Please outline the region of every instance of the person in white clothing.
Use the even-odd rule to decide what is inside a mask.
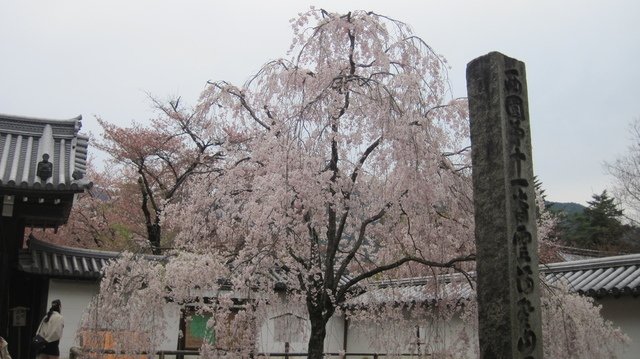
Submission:
[[[46,315],[43,319],[40,325],[37,333],[44,338],[47,343],[40,353],[38,353],[38,359],[58,359],[60,355],[59,344],[62,335],[64,324],[63,316],[61,314],[61,301],[57,299],[52,302],[51,307]]]

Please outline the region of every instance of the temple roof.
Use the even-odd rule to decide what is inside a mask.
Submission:
[[[67,247],[50,244],[31,237],[29,240],[28,250],[21,251],[19,259],[19,268],[25,272],[60,277],[79,279],[96,279],[100,278],[102,269],[107,265],[110,260],[118,257],[119,253]]]
[[[82,116],[67,120],[44,119],[0,114],[0,189],[5,188],[36,190],[60,190],[80,192],[89,187],[92,183],[83,178],[86,170],[88,137],[79,133]],[[38,163],[42,161],[44,154],[48,155],[50,174],[43,179],[38,174]]]
[[[541,265],[540,272],[548,286],[563,282],[570,291],[597,298],[610,297],[631,296],[636,297],[640,295],[640,254],[614,256]],[[365,293],[352,299],[348,304],[355,305],[370,305],[374,303],[433,303],[443,298],[472,299],[475,295],[475,273],[470,273],[466,276],[459,273],[442,275],[436,277],[422,277],[398,279],[375,282],[369,285]]]
[[[640,296],[640,253],[630,255],[616,256],[540,265],[541,275],[550,286],[561,280],[568,286],[569,290],[593,297],[620,296],[625,295]],[[121,253],[105,251],[74,248],[48,243],[30,236],[28,249],[22,250],[19,261],[20,270],[30,273],[69,278],[100,278],[102,269],[109,260],[119,257]],[[352,299],[349,304],[369,304],[379,302],[429,302],[452,296],[463,299],[471,299],[475,294],[474,272],[466,276],[457,273],[438,276],[436,281],[433,277],[420,277],[381,281],[372,283],[363,294]],[[281,271],[274,271],[269,274],[279,281],[287,282]],[[144,255],[145,259],[164,260],[165,256]]]
[[[631,254],[629,255],[615,256],[549,264],[539,268],[547,283],[552,284],[559,281],[565,281],[571,290],[587,295],[597,297],[627,295],[640,296],[640,254]]]
[[[50,243],[36,239],[34,236],[30,236],[27,249],[23,249],[20,253],[19,258],[19,269],[24,272],[61,278],[76,279],[99,279],[102,275],[102,270],[110,261],[119,257],[122,253],[118,252],[68,247]],[[144,258],[152,260],[164,260],[164,256],[143,255]]]

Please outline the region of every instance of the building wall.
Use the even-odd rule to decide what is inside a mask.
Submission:
[[[73,345],[77,347],[78,343],[75,336],[81,322],[84,313],[91,300],[99,292],[99,283],[92,281],[66,280],[58,279],[51,279],[49,284],[48,303],[55,299],[60,299],[62,303],[62,313],[65,325],[60,345],[61,358],[68,358],[70,349]],[[177,310],[167,309],[173,311],[167,313],[167,317],[170,318],[165,335],[166,340],[163,343],[160,349],[167,350],[176,350],[179,333],[179,313]]]
[[[347,353],[368,353],[372,355],[363,355],[362,359],[374,359],[372,354],[397,353],[408,354],[443,353],[442,348],[462,348],[455,358],[477,358],[475,333],[469,333],[465,331],[465,325],[459,317],[454,316],[449,318],[433,319],[433,318],[416,321],[405,321],[398,319],[375,323],[363,322],[349,322],[347,330]],[[466,352],[466,354],[460,356],[460,352]],[[465,334],[473,336],[469,339]]]
[[[161,345],[159,349],[162,350],[176,350],[178,347],[178,343],[180,331],[180,310],[175,306],[171,306],[166,308],[165,309],[165,318],[167,318],[167,325],[166,330],[164,334],[165,340]]]
[[[93,281],[64,280],[58,279],[51,279],[49,283],[49,290],[47,302],[49,305],[53,299],[61,299],[61,313],[64,319],[64,326],[63,335],[60,344],[60,350],[61,358],[68,358],[70,348],[75,345],[76,341],[75,335],[81,321],[83,314],[91,299],[98,293],[99,287],[98,283]]]
[[[618,298],[605,298],[596,301],[602,305],[601,313],[604,318],[609,320],[631,339],[629,345],[618,359],[640,359],[640,297],[625,296]],[[395,344],[382,343],[377,339],[378,334],[393,333],[403,333],[406,339],[406,333],[411,333],[414,337],[412,341],[415,342],[416,331],[415,326],[403,326],[397,321],[390,321],[382,323],[370,324],[365,323],[360,325],[352,323],[348,325],[347,353],[385,353],[385,348]],[[450,346],[458,341],[458,333],[463,324],[459,318],[453,317],[445,322],[435,325],[431,321],[427,324],[420,323],[420,342],[424,343],[420,352],[434,352],[439,344],[434,347],[430,346],[428,337],[440,337],[437,342]],[[477,358],[476,348],[469,345],[464,346],[468,353],[460,358]],[[405,344],[402,351],[406,353],[415,352],[415,346]],[[476,333],[468,333],[471,338],[471,343],[476,343],[477,339]],[[372,359],[372,356],[363,356],[364,359]],[[395,334],[396,340],[403,336]]]
[[[60,299],[62,303],[62,313],[65,325],[60,345],[61,359],[69,358],[70,347],[79,346],[76,337],[76,333],[79,327],[84,313],[91,300],[99,292],[99,283],[92,281],[66,280],[59,279],[50,279],[47,303],[55,299]],[[274,318],[286,312],[274,310],[260,328],[260,335],[258,347],[259,352],[284,352],[284,342],[275,341]],[[178,307],[173,305],[168,305],[165,313],[168,324],[164,334],[165,338],[160,348],[162,350],[177,350],[180,331],[180,313]],[[329,320],[327,328],[327,338],[325,342],[325,351],[337,353],[343,348],[343,317],[335,316]],[[306,352],[310,329],[305,321],[306,327],[299,341],[290,343],[290,352]]]
[[[83,314],[92,297],[98,293],[98,282],[51,279],[47,301],[49,303],[54,299],[60,299],[62,303],[62,312],[65,322],[63,337],[60,344],[61,358],[68,358],[70,348],[77,344],[75,336]],[[640,358],[640,298],[628,297],[599,299],[602,306],[602,315],[623,330],[632,340],[628,349],[621,358],[626,359]],[[415,326],[398,324],[395,320],[390,322],[359,325],[351,323],[347,329],[347,353],[382,353],[381,344],[372,334],[371,324],[376,327],[372,329],[381,333],[397,333],[401,332],[416,333]],[[428,343],[427,336],[438,336],[442,343],[449,345],[457,340],[457,331],[463,323],[459,319],[454,317],[442,323],[420,326],[420,343]],[[284,351],[286,343],[276,340],[275,318],[286,313],[286,311],[274,309],[260,328],[260,336],[258,344],[258,351],[271,353]],[[344,349],[344,317],[335,315],[328,323],[325,351],[335,353]],[[179,310],[174,306],[167,306],[171,312],[167,312],[168,324],[165,335],[166,339],[160,347],[165,350],[176,350],[179,333]],[[303,334],[290,344],[290,352],[306,352],[310,329],[306,321]],[[415,346],[405,345],[403,351],[408,352],[415,351]],[[434,347],[429,348],[429,344],[421,346],[421,353],[425,350],[432,352]],[[466,357],[473,358],[477,357],[471,350]]]
[[[280,341],[278,337],[276,326],[276,319],[280,316],[285,315],[288,311],[274,309],[270,311],[265,321],[260,327],[260,335],[258,343],[258,352],[267,353],[285,353],[285,341]],[[334,315],[329,321],[327,325],[327,335],[325,341],[325,352],[330,353],[338,353],[344,348],[343,344],[344,340],[344,317]],[[296,338],[289,342],[289,353],[306,353],[307,349],[310,332],[310,325],[304,314],[299,316],[304,322],[301,329],[301,334],[295,336]]]
[[[631,340],[625,353],[619,358],[624,359],[635,359],[640,358],[640,297],[623,296],[619,298],[606,298],[597,301],[603,306],[601,312],[604,318],[612,321],[615,325],[619,326],[622,330]]]

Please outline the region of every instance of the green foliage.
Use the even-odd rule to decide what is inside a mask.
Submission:
[[[588,202],[589,207],[584,210],[584,215],[588,220],[590,225],[596,229],[603,230],[607,230],[613,234],[621,235],[622,224],[619,219],[623,215],[623,211],[616,206],[618,205],[614,202],[614,198],[609,197],[605,189],[601,195],[593,195],[593,200]]]
[[[561,236],[566,244],[577,247],[598,250],[620,250],[621,240],[625,233],[628,229],[620,220],[623,215],[623,211],[619,209],[614,198],[609,196],[606,190],[599,194],[594,194],[591,201],[587,202],[589,206],[581,213],[566,214],[565,218],[561,223]]]

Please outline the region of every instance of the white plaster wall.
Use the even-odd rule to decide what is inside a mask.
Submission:
[[[372,359],[374,353],[386,353],[387,347],[385,342],[379,339],[390,335],[395,339],[405,342],[417,342],[416,338],[417,330],[414,324],[399,323],[395,320],[377,324],[369,324],[365,322],[355,323],[349,323],[347,330],[347,353],[353,353],[372,354],[362,356],[363,359]],[[461,319],[455,316],[446,320],[442,319],[437,322],[427,319],[419,323],[420,329],[420,345],[410,344],[406,345],[401,348],[402,353],[432,353],[443,347],[450,348],[456,345],[467,349],[466,354],[455,357],[460,359],[469,358],[477,358],[474,347],[466,342],[460,340],[459,332],[465,325]],[[471,341],[475,343],[476,339],[472,337]],[[474,336],[476,333],[468,333]],[[397,348],[394,343],[393,348]]]
[[[636,359],[640,358],[640,297],[625,296],[620,298],[605,298],[597,301],[602,307],[601,313],[604,318],[611,321],[614,325],[619,327],[631,340],[629,345],[619,358],[622,359]],[[347,343],[347,353],[375,353],[375,348],[371,344],[372,340],[375,341],[371,336],[370,332],[362,327],[349,325],[347,330],[348,334]],[[454,328],[464,325],[459,319],[454,318],[446,323],[450,328],[443,339],[450,342],[455,339]],[[384,332],[392,332],[394,329],[390,322],[389,324],[380,326],[376,330]],[[473,348],[469,347],[469,352],[462,358],[476,358],[477,354],[474,352]],[[476,333],[470,333],[472,336],[471,340],[475,343],[477,341]],[[421,333],[429,332],[428,326],[422,326]],[[374,356],[363,356],[368,359]],[[423,342],[425,338],[421,335]]]
[[[76,344],[75,335],[83,314],[90,301],[98,292],[99,286],[98,282],[54,279],[50,279],[47,303],[55,299],[61,299],[65,326],[60,345],[61,358],[68,358],[70,348]],[[635,359],[640,358],[640,298],[627,297],[617,298],[609,298],[598,300],[602,307],[602,315],[623,330],[632,340],[622,359]],[[374,353],[375,349],[371,345],[373,339],[369,332],[361,327],[350,325],[348,329],[347,352],[352,353]],[[327,337],[325,343],[325,352],[338,352],[343,349],[344,321],[343,316],[333,316],[327,326]],[[160,347],[165,350],[175,350],[177,346],[179,333],[179,307],[172,305],[168,305],[166,311],[168,322],[165,334],[166,339]],[[267,319],[261,326],[258,348],[259,352],[284,352],[284,343],[274,341],[274,320]],[[307,326],[302,341],[290,343],[290,352],[306,352],[310,330]],[[452,328],[462,325],[460,319],[454,318],[446,323],[447,327]],[[454,340],[453,328],[442,333],[445,341]],[[425,340],[424,336],[433,331],[433,329],[423,325],[421,329],[421,341]],[[267,318],[271,318],[285,313],[274,310]],[[395,329],[390,325],[388,329],[381,325],[378,330],[391,332]],[[476,354],[470,353],[466,357],[473,358]]]
[[[79,326],[84,312],[91,300],[99,292],[99,283],[92,281],[83,281],[71,280],[51,279],[49,283],[48,303],[55,299],[60,299],[62,303],[62,314],[64,318],[64,327],[63,336],[60,342],[60,348],[61,358],[68,358],[70,347],[78,345],[75,335]],[[167,306],[165,314],[168,322],[166,330],[164,334],[166,339],[163,342],[160,349],[167,350],[176,350],[178,341],[180,312],[176,306]]]
[[[275,335],[274,322],[273,318],[288,312],[286,311],[271,310],[266,319],[259,328],[258,352],[267,353],[284,353],[285,349],[285,343],[275,341]],[[325,341],[325,352],[332,353],[337,353],[343,349],[344,329],[344,320],[342,316],[334,315],[327,324],[327,335]],[[289,353],[306,353],[307,349],[310,332],[310,326],[308,321],[300,342],[290,342]]]
[[[168,305],[165,309],[165,317],[167,321],[166,329],[164,335],[165,340],[162,343],[159,349],[162,350],[175,350],[178,348],[178,344],[180,327],[180,309],[175,305]]]
[[[68,358],[70,348],[76,344],[75,335],[82,318],[84,312],[91,300],[98,292],[99,288],[98,282],[90,281],[64,280],[56,279],[49,280],[48,307],[53,299],[61,299],[61,309],[64,320],[64,326],[63,335],[60,344],[60,350],[61,358]]]
[[[60,299],[62,303],[62,314],[64,318],[65,325],[60,345],[61,358],[68,358],[70,347],[78,345],[75,336],[83,315],[91,300],[99,292],[99,282],[86,281],[51,279],[47,301],[49,303],[55,299]],[[167,320],[167,325],[165,333],[165,339],[162,343],[160,349],[165,350],[176,350],[179,338],[180,311],[177,305],[167,305],[165,312]],[[344,321],[342,316],[333,316],[327,325],[327,335],[325,343],[325,352],[339,352],[343,347],[343,341]],[[262,352],[284,352],[284,343],[274,341],[274,321],[268,319],[260,326],[260,337],[258,341],[258,350]],[[290,352],[306,352],[310,330],[307,326],[303,339],[299,342],[290,343]],[[267,316],[271,318],[283,314],[275,310]]]
[[[625,296],[618,298],[606,298],[597,301],[603,306],[601,312],[604,318],[612,321],[615,325],[620,327],[625,334],[631,339],[630,345],[620,358],[623,359],[636,359],[640,358],[640,297]]]
[[[344,348],[344,317],[341,315],[334,315],[329,321],[327,325],[327,334],[325,342],[325,352],[337,353]]]

